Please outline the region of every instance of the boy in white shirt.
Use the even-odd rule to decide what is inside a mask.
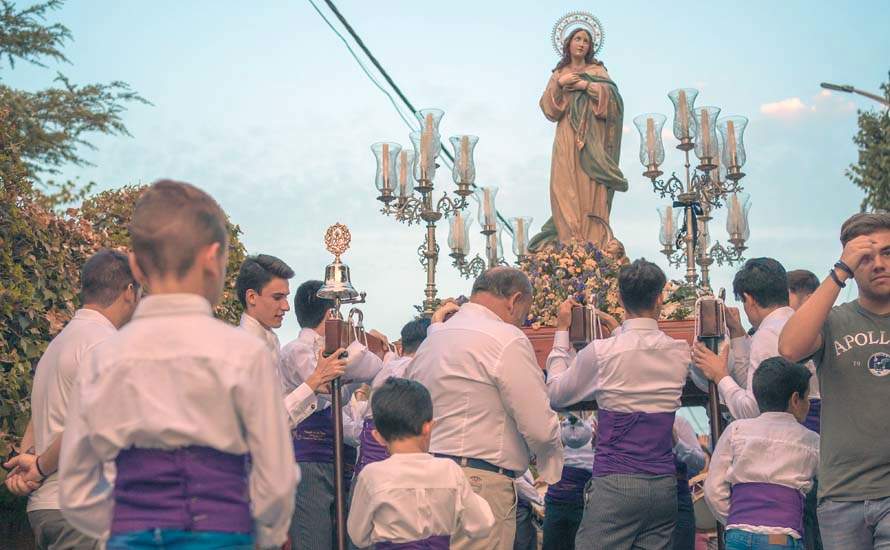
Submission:
[[[754,394],[761,413],[757,418],[738,420],[730,424],[720,439],[713,454],[704,488],[706,501],[717,519],[726,525],[726,550],[783,548],[794,549],[803,548],[803,514],[805,495],[811,488],[819,460],[819,435],[802,425],[809,409],[808,390],[810,374],[806,367],[779,357],[765,359],[757,368],[752,381]]]
[[[154,183],[136,203],[130,227],[132,250],[129,263],[135,278],[151,290],[151,295],[140,301],[129,324],[91,349],[83,360],[70,397],[60,460],[60,502],[62,514],[77,529],[95,538],[109,536],[108,550],[148,547],[175,549],[213,548],[250,549],[280,546],[286,539],[298,479],[271,353],[262,341],[213,317],[213,307],[220,299],[225,279],[228,237],[224,212],[210,196],[190,184],[166,180]],[[103,464],[115,460],[117,474],[112,482],[106,477]]]
[[[488,536],[495,522],[488,503],[474,492],[460,467],[452,460],[434,457],[429,452],[433,413],[432,401],[428,390],[420,383],[408,379],[390,378],[372,394],[371,407],[375,422],[374,437],[386,447],[391,456],[385,460],[368,464],[358,476],[348,520],[348,534],[357,547],[373,546],[378,550],[394,548],[407,549],[448,549],[451,537],[458,533],[473,539]]]

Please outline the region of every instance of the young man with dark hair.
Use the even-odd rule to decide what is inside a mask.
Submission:
[[[348,522],[348,532],[354,544],[360,547],[374,547],[379,550],[399,548],[449,549],[451,537],[459,533],[473,539],[484,538],[496,523],[487,502],[474,492],[459,466],[452,460],[435,457],[429,454],[433,415],[433,402],[427,389],[416,381],[390,377],[371,396],[371,406],[376,425],[373,434],[380,444],[385,445],[390,455],[387,459],[367,465],[357,478],[352,509]]]
[[[37,365],[31,392],[31,423],[35,446],[31,453],[16,456],[4,466],[14,470],[7,476],[6,487],[16,495],[30,494],[27,509],[38,549],[68,548],[99,549],[99,542],[78,531],[61,515],[59,499],[59,478],[57,472],[63,432],[71,395],[84,355],[94,346],[110,337],[131,318],[141,295],[141,288],[131,272],[126,254],[116,250],[103,249],[91,256],[83,266],[81,274],[81,306],[67,325],[49,344]]]
[[[572,307],[577,304],[571,298],[560,304],[553,350],[547,360],[547,386],[551,405],[555,410],[595,398],[599,406],[596,449],[591,480],[587,487],[587,499],[594,504],[585,509],[575,541],[577,549],[638,547],[656,549],[669,549],[677,518],[677,472],[673,452],[675,415],[689,371],[689,345],[664,334],[658,326],[666,277],[658,266],[642,258],[621,269],[619,276],[619,298],[626,312],[624,323],[608,338],[593,341],[576,354],[568,341]]]
[[[491,508],[497,523],[485,539],[474,539],[459,534],[451,542],[453,549],[513,550],[516,525],[514,479],[528,469],[531,457],[535,457],[539,478],[548,483],[557,483],[562,469],[562,448],[557,415],[549,407],[543,375],[529,340],[520,329],[528,314],[532,299],[530,282],[524,273],[515,268],[494,267],[476,278],[469,301],[458,307],[455,302],[447,302],[433,316],[427,337],[418,350],[405,375],[429,388],[436,413],[436,427],[431,444],[433,454],[457,462]]]
[[[389,377],[403,378],[406,370],[411,363],[417,350],[426,337],[427,331],[431,320],[427,318],[413,319],[401,329],[401,354],[389,353],[384,357],[383,367],[370,384],[371,393],[382,386]],[[362,426],[359,438],[360,447],[355,472],[356,477],[364,467],[373,462],[383,460],[389,456],[385,446],[379,443],[372,435],[375,426],[372,409],[369,405],[370,401],[362,401],[359,409],[356,413],[356,417],[362,419]]]
[[[236,281],[236,290],[239,300],[244,308],[239,327],[263,340],[273,355],[277,377],[280,360],[280,345],[279,340],[273,329],[281,326],[285,313],[290,310],[288,299],[290,292],[288,280],[294,276],[293,270],[283,261],[271,255],[262,254],[247,257],[241,266]],[[345,360],[333,356],[319,362],[312,374],[292,391],[285,393],[284,403],[288,416],[290,427],[294,428],[317,409],[316,393],[324,388],[327,383],[344,373]]]
[[[819,461],[819,436],[801,425],[809,409],[808,389],[810,372],[803,366],[779,357],[764,359],[752,379],[753,391],[761,414],[757,417],[732,422],[720,437],[711,460],[704,489],[706,501],[717,519],[726,526],[726,550],[750,550],[772,548],[802,549],[804,496],[811,488]]]
[[[790,306],[786,272],[779,262],[771,258],[755,258],[747,261],[734,277],[733,288],[736,299],[742,303],[748,320],[756,330],[752,336],[745,335],[738,318],[738,312],[733,308],[727,308],[727,324],[732,338],[731,343],[719,356],[710,351],[704,344],[697,342],[694,347],[694,363],[707,378],[715,382],[721,397],[734,418],[754,418],[760,413],[753,391],[751,381],[762,360],[778,355],[778,339],[784,325],[795,312]],[[729,374],[730,350],[735,370],[747,370],[747,384],[741,384]],[[739,363],[746,367],[740,368]]]
[[[294,456],[302,471],[302,480],[296,492],[294,513],[290,528],[290,535],[294,549],[309,550],[331,547],[336,536],[333,449],[333,420],[330,398],[318,394],[316,410],[297,426],[292,435]],[[346,350],[339,350],[328,357],[321,357],[324,347],[325,323],[334,304],[332,300],[317,297],[323,281],[311,280],[301,284],[294,295],[294,310],[301,329],[299,336],[282,349],[279,371],[285,392],[292,392],[303,384],[326,362],[335,361],[346,351],[344,382],[351,383],[343,387],[344,434],[358,434],[360,421],[351,417],[350,392],[356,388],[352,383],[370,382],[383,367],[382,360],[356,341]],[[357,438],[353,441],[346,437],[346,460],[349,467],[355,463]],[[371,332],[379,337],[386,339],[375,331]]]
[[[890,542],[890,440],[887,436],[886,410],[890,395],[890,248],[890,212],[859,213],[848,219],[841,228],[841,255],[819,287],[788,321],[780,337],[779,351],[790,360],[800,360],[812,356],[817,367],[822,398],[821,419],[821,459],[819,473],[819,522],[824,548],[831,550],[885,548]],[[859,293],[857,300],[834,306],[841,290],[854,279]]]
[[[789,304],[796,312],[800,307],[819,286],[820,282],[815,274],[807,270],[800,269],[787,272],[787,284],[789,292]]]
[[[129,324],[88,352],[72,392],[70,410],[66,420],[60,466],[60,501],[63,515],[79,530],[96,538],[110,535],[106,546],[111,550],[148,546],[178,549],[201,547],[250,549],[284,544],[299,473],[294,464],[271,353],[262,341],[213,317],[212,308],[219,301],[225,279],[228,239],[224,212],[210,196],[190,184],[165,180],[152,184],[137,201],[132,216],[130,266],[136,278],[151,288],[151,295],[141,300]],[[104,463],[114,461],[117,470],[113,482],[106,478]],[[249,454],[250,472],[244,468]]]

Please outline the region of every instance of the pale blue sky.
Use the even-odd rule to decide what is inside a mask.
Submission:
[[[606,27],[606,43],[601,56],[624,95],[626,127],[621,165],[632,188],[615,199],[612,226],[632,257],[655,259],[676,279],[683,273],[667,267],[658,250],[656,207],[667,203],[653,194],[637,160],[638,138],[631,121],[636,114],[653,111],[671,115],[667,92],[676,87],[699,87],[699,105],[721,105],[724,114],[748,115],[746,185],[753,201],[749,255],[777,257],[788,269],[809,268],[821,276],[838,257],[838,225],[858,208],[862,195],[843,175],[855,157],[856,108],[873,105],[855,96],[820,95],[819,81],[828,80],[876,91],[890,69],[890,2],[878,1],[843,4],[828,1],[748,2],[698,8],[705,4],[633,2],[584,4],[561,2],[375,2],[339,0],[338,6],[416,106],[444,108],[442,135],[468,133],[481,136],[477,151],[478,182],[499,185],[498,207],[505,215],[533,215],[535,232],[549,215],[549,156],[555,127],[541,115],[537,102],[556,59],[550,43],[550,27],[565,11],[590,9]],[[72,2],[50,18],[68,24],[76,40],[65,50],[73,65],[60,67],[74,82],[125,80],[155,105],[134,107],[123,116],[134,138],[96,138],[97,152],[86,153],[96,167],[66,169],[65,176],[96,181],[101,189],[168,177],[190,181],[211,192],[243,230],[248,252],[277,254],[295,268],[298,280],[321,277],[329,257],[321,242],[325,228],[338,220],[351,226],[354,246],[345,256],[357,287],[367,291],[366,320],[394,337],[423,297],[424,275],[414,255],[424,233],[377,214],[370,143],[383,140],[407,143],[408,131],[387,100],[366,78],[343,46],[305,0],[254,3],[168,0],[157,2]],[[49,84],[53,72],[23,66],[1,73],[6,83],[31,89]],[[468,293],[470,282],[460,279],[442,255],[439,272],[440,296]],[[713,286],[730,286],[732,268],[716,269]],[[296,336],[296,320],[290,317],[279,335],[284,343]],[[669,139],[667,167],[680,169],[680,156]],[[436,185],[451,189],[450,175],[442,169]],[[716,239],[724,235],[722,216],[711,230]],[[444,253],[447,226],[438,231]]]

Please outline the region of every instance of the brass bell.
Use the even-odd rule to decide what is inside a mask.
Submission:
[[[320,298],[327,299],[338,299],[343,302],[358,298],[359,292],[351,285],[350,271],[348,267],[337,259],[331,264],[326,266],[325,273],[324,285],[318,290],[317,294]]]

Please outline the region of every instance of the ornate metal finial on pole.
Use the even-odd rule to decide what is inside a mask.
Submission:
[[[351,284],[349,268],[340,261],[340,257],[349,247],[351,240],[351,234],[345,225],[337,223],[327,229],[324,239],[326,249],[335,256],[334,262],[326,267],[324,283],[317,294],[320,298],[335,300],[330,318],[325,321],[325,334],[324,355],[329,356],[338,350],[347,346],[347,324],[351,322],[353,315],[357,314],[361,324],[362,312],[356,308],[350,311],[349,321],[345,321],[339,311],[342,303],[364,303],[365,293],[359,293]],[[334,448],[334,479],[337,537],[336,550],[346,550],[346,511],[345,504],[343,434],[341,379],[332,380],[331,401],[333,416]]]

